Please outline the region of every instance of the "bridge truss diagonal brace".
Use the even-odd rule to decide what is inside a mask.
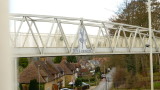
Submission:
[[[94,48],[94,52],[92,53],[97,53],[95,51],[98,45],[99,41],[100,34],[102,29],[100,26],[98,32],[96,39]]]
[[[68,53],[70,53],[69,44],[66,37],[62,27],[60,21],[56,18],[55,20],[58,26],[60,31],[63,38],[68,51]]]
[[[44,46],[44,44],[41,36],[39,32],[39,30],[35,22],[35,20],[31,19],[33,18],[27,17],[31,20],[31,24],[32,22],[38,34],[38,36],[40,39],[42,46],[43,48]]]
[[[11,37],[11,33],[9,36],[9,38],[11,41],[11,46],[14,47],[15,47],[15,43],[14,40],[15,42],[14,38]],[[16,26],[16,20],[14,20],[14,34],[15,32],[14,36],[16,36],[16,29],[17,31]]]
[[[130,47],[128,42],[126,34],[124,30],[123,25],[121,28],[125,38],[125,43],[127,48],[128,46],[128,52],[130,50],[129,47]]]
[[[152,31],[153,40],[156,46],[156,51],[158,52],[159,51],[159,47],[158,46],[157,41],[153,32]]]
[[[44,47],[42,51],[43,55],[45,52],[45,50],[48,44],[49,40],[49,39],[51,36],[55,23],[55,19],[53,19],[51,23],[52,23],[50,31],[48,35],[47,34],[46,43],[45,42]]]
[[[13,46],[16,47],[16,44],[19,32],[20,32],[22,26],[25,19],[24,15],[23,18],[22,18],[19,26],[17,31],[17,33],[15,29],[15,33],[14,44]],[[15,27],[16,27],[16,26],[15,25]]]
[[[112,53],[113,51],[113,49],[111,45],[111,37],[109,33],[108,31],[107,33],[107,28],[105,24],[106,23],[102,23],[104,27],[108,41],[109,41],[109,48],[110,46]]]
[[[81,24],[81,28],[84,29],[85,33],[86,33],[87,39],[89,43],[91,50],[93,50],[94,50],[89,38],[89,36],[84,25],[83,20],[84,19],[80,20]],[[93,51],[93,52],[94,52],[95,51]]]
[[[129,49],[131,46],[131,38],[133,34],[132,31],[129,36],[128,43],[129,41]]]
[[[44,44],[41,36],[39,32],[39,30],[36,24],[35,20],[31,19],[33,18],[27,17],[30,19],[31,23],[33,23],[34,26],[37,33],[38,33],[38,38],[39,36],[42,46],[43,48],[44,46]],[[31,25],[30,27],[32,27]],[[33,30],[32,29],[32,31],[33,31]],[[42,52],[41,51],[41,53],[42,53]]]
[[[32,21],[34,25],[39,37],[42,45],[43,48],[44,46],[44,42],[43,44],[42,38],[40,34],[37,26],[35,22],[36,21]]]
[[[52,39],[51,42],[50,46],[52,46],[54,42],[53,42],[55,38],[55,43],[56,41],[55,37],[56,39],[56,36],[55,36],[58,32],[58,24],[56,27],[56,30]],[[54,20],[55,20],[55,19],[54,18]]]
[[[70,54],[74,53],[73,52],[73,48],[78,40],[78,35],[80,31],[81,27],[81,22],[78,26],[78,29],[75,37],[72,44],[71,43],[71,47]]]
[[[32,27],[31,27],[27,18],[28,17],[25,17],[25,21],[26,21],[28,26],[31,31],[31,33],[36,44],[40,53],[41,55],[42,53],[42,52],[38,43],[33,32]]]
[[[120,26],[118,30],[118,35],[116,39],[116,41],[113,48],[113,53],[115,49],[116,49],[120,35],[121,29],[122,31],[122,26]]]
[[[137,30],[137,31],[139,35],[142,45],[143,49],[144,47],[144,53],[146,49],[144,39],[143,41],[142,35],[138,27]]]
[[[114,46],[114,44],[116,37],[118,33],[118,30],[115,30],[115,31],[111,44],[111,46]]]
[[[23,47],[24,47],[27,40],[29,34],[31,30],[29,29],[28,28],[27,35],[26,35],[23,43]],[[33,22],[31,22],[30,26],[32,27]]]
[[[138,32],[138,29],[136,29],[136,32],[135,30],[133,40],[131,44],[130,51],[130,53],[135,44],[135,40]]]

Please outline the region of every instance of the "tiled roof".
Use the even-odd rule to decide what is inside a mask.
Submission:
[[[35,80],[39,81],[38,69],[36,65],[33,63],[29,64],[29,65],[20,75],[19,82],[22,83],[30,83],[30,80],[37,79]],[[45,81],[42,77],[41,74],[46,75],[46,73],[40,70],[40,83],[45,83]]]
[[[55,68],[60,72],[64,72],[64,71],[60,64],[54,64]]]
[[[53,76],[59,72],[50,64],[50,63],[42,61],[37,61],[33,62],[30,64],[29,65],[20,75],[20,77],[19,82],[22,83],[30,83],[30,80],[37,79],[38,83],[39,81],[39,75],[40,77],[40,83],[44,83],[49,81],[53,81],[55,78],[55,76]],[[39,68],[39,73],[38,70],[38,66]],[[40,76],[39,74],[40,71]],[[47,78],[49,79],[46,79]]]
[[[65,60],[61,60],[63,61],[59,64],[54,64],[51,59],[46,59],[48,60],[40,61],[42,60],[37,61],[33,61],[32,63],[28,65],[26,69],[20,74],[19,82],[22,83],[30,83],[30,80],[37,79],[38,83],[39,81],[39,75],[40,77],[40,83],[44,83],[47,82],[52,81],[56,78],[55,75],[56,74],[60,74],[61,77],[64,74],[61,72],[65,72],[63,73],[67,75],[73,74],[73,71],[77,69],[76,68],[80,66],[79,64],[75,63],[69,63]],[[39,71],[38,73],[38,69],[39,67]],[[40,72],[40,76],[39,74]]]
[[[62,60],[60,64],[63,69],[65,74],[73,74],[73,73],[69,67],[67,66],[70,66],[66,60]]]

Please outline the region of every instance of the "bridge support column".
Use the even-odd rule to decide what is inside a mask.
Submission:
[[[11,58],[11,56],[9,42],[9,22],[8,18],[9,20],[8,7],[8,0],[0,0],[0,90],[14,90],[14,78],[13,78],[14,76],[13,71],[14,69],[13,64],[14,66],[13,61]]]

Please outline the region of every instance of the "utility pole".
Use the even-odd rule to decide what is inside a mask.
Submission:
[[[104,74],[106,74],[105,69],[105,64],[104,67]]]
[[[38,65],[38,76],[39,86],[39,90],[40,90],[40,65]]]
[[[148,12],[149,26],[149,34],[150,48],[150,70],[151,84],[151,90],[154,90],[153,75],[153,60],[152,47],[152,31],[151,27],[152,29],[151,22],[151,2],[152,1],[148,0]]]

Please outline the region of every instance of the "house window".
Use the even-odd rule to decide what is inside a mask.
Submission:
[[[56,73],[55,75],[55,79],[57,77]]]

